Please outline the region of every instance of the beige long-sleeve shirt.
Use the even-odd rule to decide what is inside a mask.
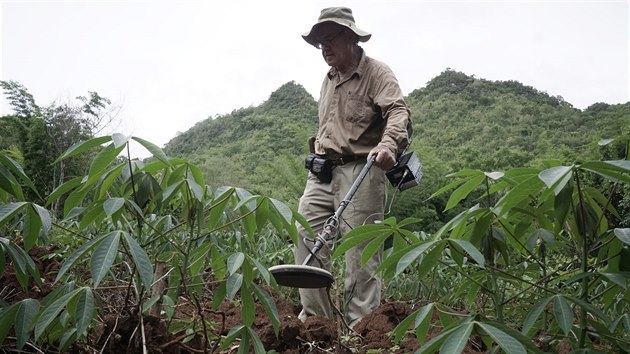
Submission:
[[[327,74],[321,87],[319,107],[319,130],[315,142],[315,152],[332,158],[351,155],[366,156],[377,145],[390,149],[395,155],[402,151],[408,144],[407,125],[410,120],[410,112],[405,102],[396,77],[386,64],[369,57],[363,52],[359,64],[354,72],[342,79],[336,69],[332,68]]]

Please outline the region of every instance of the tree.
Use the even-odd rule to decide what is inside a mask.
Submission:
[[[46,107],[40,107],[25,87],[15,81],[0,81],[0,85],[4,90],[14,113],[0,118],[0,130],[4,133],[0,141],[0,147],[5,151],[19,151],[21,156],[18,160],[24,164],[26,174],[32,177],[37,190],[45,196],[68,179],[83,174],[91,156],[86,155],[63,160],[57,165],[53,165],[54,159],[75,144],[88,139],[112,124],[117,114],[117,109],[111,106],[111,101],[90,90],[88,96],[77,96],[78,104],[74,103],[58,104],[54,102]],[[33,192],[27,191],[27,198],[41,202]],[[54,210],[59,211],[62,197],[52,206]]]

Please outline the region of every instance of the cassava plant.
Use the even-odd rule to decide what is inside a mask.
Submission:
[[[138,350],[146,351],[150,344],[144,334],[144,323],[152,317],[165,324],[182,346],[194,338],[204,350],[216,351],[230,346],[239,339],[239,352],[266,352],[253,329],[256,299],[269,315],[276,334],[279,329],[278,313],[267,288],[277,286],[261,260],[258,237],[269,234],[270,227],[277,234],[297,240],[296,222],[306,223],[299,215],[277,200],[252,194],[240,188],[224,187],[212,189],[205,184],[199,169],[183,160],[169,158],[155,145],[140,138],[114,134],[77,143],[60,156],[57,161],[96,150],[86,174],[68,180],[48,196],[48,205],[64,199],[63,219],[51,223],[61,230],[85,241],[65,259],[56,276],[57,289],[40,301],[29,299],[13,304],[3,303],[0,312],[0,335],[5,335],[13,326],[20,348],[28,339],[44,347],[68,348],[76,340],[85,340],[89,330],[96,325],[109,326],[101,320],[107,313],[118,320],[132,322],[135,329],[127,345],[138,343]],[[43,207],[22,201],[2,204],[0,224],[23,225],[24,244],[29,246],[45,235],[51,226],[50,216]],[[14,241],[2,238],[0,243],[11,259],[19,268],[19,279],[40,279],[30,257]],[[239,301],[243,324],[231,329],[223,328],[210,317],[224,301]],[[3,176],[17,176],[2,185],[3,199],[21,197],[20,183],[29,182],[17,164],[3,157]],[[133,142],[139,143],[154,155],[149,161],[131,160],[128,145]],[[116,339],[113,335],[92,339],[90,345],[104,349]],[[122,302],[112,303],[103,297],[110,289],[121,289]],[[176,308],[190,308],[194,315],[183,319],[176,315]],[[127,158],[119,157],[127,150]]]
[[[368,225],[357,228],[345,236],[336,254],[365,241],[368,245],[363,254],[364,260],[392,234],[395,242],[379,269],[386,282],[401,276],[414,276],[428,282],[427,274],[447,274],[452,286],[449,290],[424,300],[427,304],[414,312],[393,331],[394,340],[400,340],[410,327],[422,345],[418,353],[446,352],[454,353],[463,351],[469,339],[487,350],[499,348],[507,353],[518,353],[546,351],[561,342],[570,346],[577,352],[608,350],[622,351],[630,347],[630,293],[628,286],[630,255],[630,229],[611,227],[620,217],[612,200],[618,187],[630,184],[630,164],[627,151],[629,138],[614,139],[626,146],[626,154],[619,160],[581,162],[566,166],[548,160],[543,168],[517,168],[502,172],[485,172],[477,170],[465,170],[449,175],[455,180],[436,192],[434,197],[453,189],[446,206],[447,211],[465,200],[473,204],[447,223],[434,234],[424,240],[404,228],[415,220],[404,220],[397,224],[395,219],[389,219],[379,225]],[[438,315],[439,321],[432,330],[440,333],[425,343],[424,339],[430,329],[434,313]],[[601,180],[610,181],[608,190],[600,190]],[[605,140],[599,144],[609,144],[614,140]]]

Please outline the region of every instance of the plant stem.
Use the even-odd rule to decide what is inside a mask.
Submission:
[[[587,274],[588,270],[588,232],[586,232],[586,214],[580,181],[579,174],[576,172],[575,177],[578,195],[579,208],[580,208],[582,217],[577,221],[581,223],[581,227],[577,229],[582,231],[584,235],[580,235],[582,239],[582,253],[581,266],[583,274]],[[587,313],[585,308],[580,306],[580,330],[578,346],[579,349],[584,348],[587,334]],[[588,292],[589,286],[587,277],[583,277],[582,282],[582,289],[580,299],[587,303],[588,303]]]

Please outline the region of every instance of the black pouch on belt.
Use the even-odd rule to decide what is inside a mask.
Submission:
[[[305,162],[305,168],[318,177],[321,182],[327,184],[331,182],[332,178],[332,173],[333,163],[332,161],[312,153],[307,155]]]

